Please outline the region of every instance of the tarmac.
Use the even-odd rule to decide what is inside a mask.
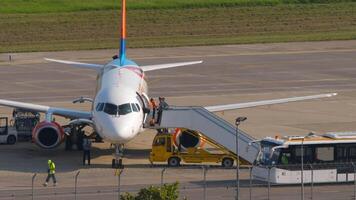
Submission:
[[[256,138],[279,135],[305,135],[311,131],[319,134],[335,131],[356,131],[356,63],[356,41],[333,41],[329,42],[316,42],[214,46],[143,49],[130,49],[127,53],[131,59],[142,65],[187,61],[203,60],[204,64],[150,72],[146,73],[150,97],[165,96],[170,105],[197,105],[202,106],[255,101],[336,92],[338,96],[329,98],[221,112],[217,114],[232,123],[237,116],[245,116],[249,119],[239,127]],[[73,175],[80,170],[80,199],[95,199],[99,196],[105,199],[115,199],[117,179],[110,167],[112,151],[107,143],[94,144],[92,166],[86,167],[81,166],[81,152],[75,151],[65,152],[62,145],[59,149],[47,151],[41,149],[30,143],[19,143],[13,146],[0,145],[0,159],[7,162],[0,162],[0,199],[28,199],[31,192],[30,187],[32,173],[38,173],[35,184],[38,199],[50,199],[56,194],[58,199],[72,199]],[[95,91],[96,75],[93,71],[43,61],[44,57],[103,64],[116,54],[118,50],[96,50],[88,51],[54,52],[0,54],[0,95],[2,99],[7,99],[70,108],[86,110],[90,109],[90,104],[71,104],[72,99],[82,96],[92,97]],[[155,131],[146,131],[126,145],[125,169],[121,180],[123,191],[135,191],[145,185],[160,184],[160,175],[163,165],[151,167],[147,159]],[[182,194],[190,199],[202,199],[202,171],[199,166],[188,165],[186,169],[168,169],[165,182],[180,181]],[[208,199],[230,199],[234,197],[234,170],[224,170],[214,165],[208,172]],[[330,185],[319,187],[319,199],[349,199],[353,194],[351,185],[338,186]],[[46,171],[46,161],[49,157],[57,162],[60,184],[57,188],[41,188],[41,182]],[[270,194],[277,199],[285,198],[300,199],[299,187],[274,187]],[[258,187],[254,189],[254,199],[264,199],[266,195],[266,187]],[[12,109],[0,108],[0,116],[9,115]],[[241,194],[244,199],[248,197],[247,181]],[[248,170],[244,170],[243,177],[248,178]]]

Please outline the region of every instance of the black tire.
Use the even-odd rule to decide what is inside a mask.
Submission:
[[[233,167],[234,161],[233,159],[229,158],[224,158],[222,161],[222,166],[226,168],[230,168]]]
[[[7,144],[12,145],[16,143],[16,137],[13,135],[9,135],[11,136],[8,136],[7,140]]]
[[[180,165],[180,159],[177,157],[172,157],[168,159],[168,165],[171,167],[176,167]]]

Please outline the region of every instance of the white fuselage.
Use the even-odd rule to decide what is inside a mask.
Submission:
[[[147,85],[144,79],[144,73],[141,68],[131,61],[128,61],[126,65],[120,67],[119,59],[116,59],[106,65],[98,75],[97,80],[97,90],[92,109],[93,120],[97,133],[105,140],[114,144],[124,144],[131,140],[143,130],[143,119],[144,121],[143,103],[139,95],[147,94]]]

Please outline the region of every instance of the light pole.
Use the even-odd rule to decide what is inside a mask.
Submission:
[[[301,147],[301,200],[304,200],[304,165],[303,167],[304,163],[304,141],[305,137],[302,138]]]
[[[248,118],[246,117],[238,117],[235,122],[236,128],[236,154],[237,158],[236,163],[237,161],[236,182],[236,200],[240,199],[239,198],[239,130],[238,128],[241,122],[245,121]]]

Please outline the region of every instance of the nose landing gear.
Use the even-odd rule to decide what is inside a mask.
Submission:
[[[115,150],[114,159],[112,159],[112,168],[116,168],[117,169],[121,168],[122,170],[123,166],[122,161],[124,149],[124,145],[122,144],[115,144]]]

